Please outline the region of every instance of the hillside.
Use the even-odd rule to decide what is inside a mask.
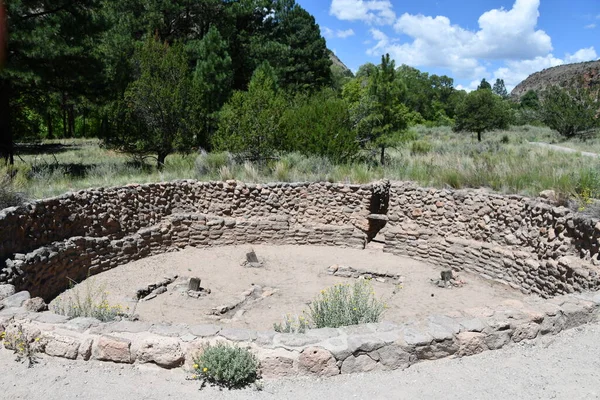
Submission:
[[[332,68],[336,68],[342,71],[343,75],[351,77],[353,77],[353,74],[351,70],[336,56],[334,52],[330,50],[329,53],[329,57],[332,62]]]
[[[526,79],[514,88],[510,95],[514,98],[519,98],[530,90],[540,91],[549,86],[558,85],[563,87],[572,86],[579,86],[583,83],[586,87],[600,87],[600,60],[594,61],[580,63],[563,65],[546,69],[531,75]]]

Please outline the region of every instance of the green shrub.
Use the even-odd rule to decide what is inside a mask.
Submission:
[[[412,155],[419,154],[427,154],[432,150],[432,146],[431,143],[425,140],[418,140],[411,143],[411,153]]]
[[[96,285],[94,280],[88,279],[82,284],[77,284],[72,287],[69,292],[63,294],[56,298],[51,304],[51,309],[57,314],[63,315],[71,318],[84,317],[95,318],[104,322],[116,320],[127,315],[128,308],[124,308],[120,305],[110,305],[107,298],[108,294],[104,286],[100,286]]]
[[[292,317],[289,313],[284,318],[283,324],[274,323],[273,327],[276,332],[281,333],[305,333],[308,326],[308,322],[305,317],[301,316]]]
[[[16,360],[20,362],[27,363],[28,367],[32,367],[37,362],[38,354],[41,350],[40,341],[40,337],[29,337],[25,333],[21,324],[16,324],[0,334],[1,344],[7,349],[13,351],[16,356]]]
[[[320,294],[310,305],[309,314],[314,328],[319,328],[330,327],[334,328],[358,324],[379,322],[382,315],[385,309],[384,303],[374,298],[374,292],[370,283],[364,280],[357,280],[354,285],[344,284],[340,284],[324,290]]]
[[[203,153],[197,156],[195,161],[195,165],[196,175],[200,178],[209,175],[214,175],[218,174],[220,169],[225,166],[229,167],[233,166],[233,159],[228,152],[216,152],[212,153]]]
[[[194,359],[194,363],[195,377],[203,380],[203,384],[207,382],[232,389],[233,388],[241,388],[255,382],[258,378],[258,371],[259,363],[257,359],[249,350],[232,345],[220,343],[216,345],[205,347],[200,355]]]

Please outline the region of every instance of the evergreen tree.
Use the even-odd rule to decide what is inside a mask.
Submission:
[[[275,157],[285,146],[284,139],[281,133],[282,116],[286,108],[286,103],[279,90],[275,71],[266,61],[255,72],[251,80],[247,91],[236,91],[231,98],[224,106],[220,114],[218,129],[213,138],[213,144],[216,150],[224,150],[232,152],[243,158],[253,161],[264,162]]]
[[[582,89],[577,90],[573,89],[570,90],[561,88],[557,86],[552,86],[543,91],[540,112],[542,121],[549,127],[557,131],[562,135],[566,137],[581,136],[586,134],[596,128],[600,127],[599,109],[597,97],[597,93],[593,93],[588,90]]]
[[[267,23],[273,26],[272,39],[280,44],[281,51],[275,56],[274,65],[282,88],[293,91],[316,91],[332,84],[331,62],[325,40],[321,35],[319,27],[315,22],[315,18],[293,0],[276,0],[274,5],[272,18],[267,18]]]
[[[540,103],[538,95],[534,90],[529,90],[522,96],[520,100],[520,104],[521,108],[531,109],[534,110],[538,110],[540,107]]]
[[[232,60],[228,52],[228,47],[216,27],[212,26],[200,42],[195,52],[197,56],[197,61],[193,79],[195,92],[199,99],[199,115],[201,119],[202,133],[197,137],[196,144],[205,147],[209,144],[210,137],[216,129],[218,117],[217,113],[230,96],[232,88],[233,76]]]
[[[118,131],[108,139],[108,144],[133,154],[156,154],[158,169],[163,168],[166,156],[176,150],[183,151],[190,150],[196,128],[190,115],[197,107],[193,93],[187,59],[181,42],[171,46],[151,36],[135,53],[135,62],[138,78],[130,84],[125,92],[124,103],[125,110],[121,109],[119,116],[129,118],[127,130]]]
[[[508,92],[507,90],[503,79],[497,79],[493,87],[492,92],[497,95],[504,99],[508,98]]]
[[[457,108],[455,130],[473,132],[477,133],[478,137],[478,141],[482,141],[482,133],[488,131],[507,128],[510,121],[510,111],[503,101],[492,93],[490,89],[479,89],[468,94],[461,105]]]
[[[38,128],[31,125],[34,121],[28,116],[44,114],[47,110],[48,104],[45,100],[50,93],[60,93],[62,97],[63,126],[72,132],[74,125],[73,100],[81,96],[92,96],[100,90],[98,71],[102,70],[95,48],[96,40],[103,26],[97,14],[100,4],[100,0],[73,0],[59,4],[48,0],[12,0],[6,3],[6,22],[8,34],[5,68],[0,72],[0,157],[10,163],[14,163],[14,138],[25,135]]]
[[[492,87],[490,83],[489,83],[484,77],[479,85],[478,84],[477,90],[492,90]]]
[[[369,93],[371,105],[371,112],[367,119],[369,126],[369,130],[367,133],[367,139],[380,149],[380,163],[385,165],[385,149],[395,143],[401,133],[407,126],[405,121],[401,112],[402,99],[405,89],[400,81],[396,79],[395,62],[391,60],[388,53],[382,59],[381,63],[372,78]]]

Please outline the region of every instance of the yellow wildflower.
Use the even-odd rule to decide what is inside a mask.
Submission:
[[[194,364],[193,367],[194,369],[198,369],[199,367],[199,365],[198,364]]]
[[[206,368],[205,366],[203,369],[203,372],[207,372],[208,370],[207,366]]]

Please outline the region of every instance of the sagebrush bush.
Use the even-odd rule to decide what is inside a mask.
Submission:
[[[195,358],[193,368],[195,372],[195,377],[206,382],[233,389],[241,388],[255,382],[258,378],[258,373],[259,363],[257,359],[249,350],[233,345],[220,343],[213,346],[209,345],[204,348],[200,355]]]
[[[57,314],[63,315],[71,318],[84,317],[95,318],[103,322],[112,321],[127,316],[128,308],[120,305],[111,305],[108,301],[108,293],[103,286],[97,285],[93,279],[87,279],[84,283],[75,285],[67,292],[56,298],[51,304],[50,308]]]
[[[284,318],[283,323],[274,323],[273,326],[275,332],[282,333],[298,333],[302,334],[306,332],[306,331],[309,326],[307,319],[303,316],[297,316],[293,317],[288,313]]]
[[[309,307],[309,314],[313,328],[320,328],[329,327],[334,328],[358,324],[379,322],[386,306],[382,301],[376,299],[370,282],[363,280],[357,280],[353,285],[347,284],[339,284],[327,289],[323,290],[317,298],[313,300]]]
[[[425,154],[429,153],[432,149],[432,144],[425,140],[417,140],[411,143],[411,154]]]

